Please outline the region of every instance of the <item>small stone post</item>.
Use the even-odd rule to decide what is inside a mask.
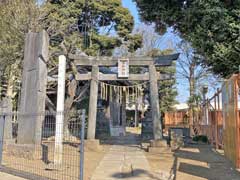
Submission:
[[[63,145],[63,133],[64,115],[64,109],[65,91],[65,82],[66,64],[66,58],[64,55],[60,55],[62,56],[59,56],[58,79],[58,83],[57,102],[57,107],[56,122],[55,141],[54,163],[55,165],[59,165],[62,163]]]

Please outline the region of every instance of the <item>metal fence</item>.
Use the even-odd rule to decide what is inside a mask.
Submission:
[[[10,171],[28,179],[34,179],[69,180],[83,180],[83,158],[84,149],[83,145],[85,133],[85,110],[75,112],[53,113],[48,112],[36,115],[30,114],[29,115],[16,113],[2,114],[0,116],[0,157],[1,167],[3,170]],[[24,143],[21,133],[29,134],[31,136],[32,127],[26,126],[26,128],[19,124],[20,120],[29,119],[32,121],[38,120],[42,120],[42,126],[41,130],[35,129],[35,136],[33,139],[33,143]],[[65,121],[59,124],[56,120],[61,115]],[[37,141],[39,135],[41,142]]]

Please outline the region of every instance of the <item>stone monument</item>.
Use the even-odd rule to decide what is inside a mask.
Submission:
[[[49,39],[48,35],[46,31],[43,31],[39,33],[28,33],[25,40],[25,46],[23,67],[22,82],[21,97],[19,117],[18,131],[18,135],[17,140],[18,144],[40,144],[41,140],[42,123],[43,123],[45,115],[45,99],[46,95],[47,75],[47,69],[48,53]]]

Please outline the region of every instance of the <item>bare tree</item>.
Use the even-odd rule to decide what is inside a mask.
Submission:
[[[143,38],[143,47],[139,49],[136,53],[138,55],[146,55],[154,49],[159,49],[160,45],[160,42],[161,36],[155,32],[155,28],[154,25],[150,25],[142,24],[137,28],[136,27],[135,33],[141,34]]]
[[[197,54],[189,43],[183,40],[179,43],[178,48],[179,52],[180,50],[181,55],[178,61],[177,62],[177,74],[178,78],[182,78],[186,80],[189,86],[189,98],[188,102],[189,106],[190,125],[193,125],[194,123],[197,119],[198,110],[201,102],[202,92],[202,88],[204,85],[208,85],[209,89],[213,89],[217,87],[217,83],[216,78],[207,68],[202,66],[200,63],[201,62],[203,57],[202,57]]]
[[[202,67],[199,60],[200,60],[201,57],[197,56],[194,51],[194,50],[188,42],[182,41],[181,42],[178,46],[181,53],[181,55],[177,63],[178,68],[177,69],[177,73],[180,78],[183,78],[187,80],[189,85],[189,96],[192,97],[195,95],[197,87],[196,86],[200,81],[208,76],[208,74],[207,69]]]

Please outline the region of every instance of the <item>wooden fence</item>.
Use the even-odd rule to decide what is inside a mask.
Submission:
[[[184,126],[188,125],[188,111],[186,110],[179,110],[181,111],[166,112],[164,116],[164,121],[165,127],[169,127]]]
[[[218,90],[212,98],[208,99],[206,104],[201,107],[201,112],[204,112],[205,109],[207,109],[207,116],[201,115],[198,121],[193,123],[193,127],[194,131],[198,133],[198,134],[207,135],[212,145],[214,145],[216,149],[219,148],[224,148],[225,155],[228,159],[232,161],[234,165],[238,168],[240,168],[240,119],[239,104],[238,106],[239,100],[239,94],[240,74],[234,75],[223,84],[221,90]],[[206,118],[208,119],[206,122]]]

